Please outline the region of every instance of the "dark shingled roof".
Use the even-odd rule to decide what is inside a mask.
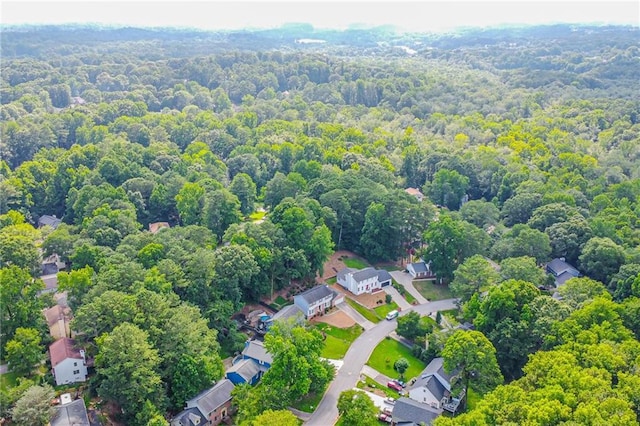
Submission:
[[[188,408],[184,410],[174,417],[170,424],[173,426],[192,426],[203,425],[206,423],[206,419],[200,412],[198,408],[192,407],[194,408]]]
[[[202,392],[198,395],[187,402],[187,406],[194,406],[198,408],[203,415],[207,415],[224,404],[231,399],[231,392],[235,387],[231,381],[227,379],[221,379],[216,385],[209,389]]]
[[[413,423],[417,425],[423,422],[428,425],[432,424],[434,420],[438,417],[439,413],[428,406],[417,402],[405,397],[401,397],[395,402],[392,414],[393,422],[398,424],[409,425]]]
[[[84,402],[85,401],[81,398],[73,401],[73,402],[58,406],[56,412],[50,422],[50,426],[90,426],[91,424],[89,421],[88,416]]]
[[[564,272],[568,272],[574,276],[579,276],[579,271],[575,268],[562,259],[556,258],[547,264],[547,269],[551,271],[555,276],[559,276]]]
[[[378,270],[378,281],[382,283],[382,282],[391,281],[392,279],[391,275],[385,270]]]
[[[335,295],[335,292],[326,285],[321,284],[314,287],[304,292],[297,295],[303,298],[308,304],[312,304],[326,297],[331,295]]]
[[[452,375],[446,373],[443,367],[443,358],[439,357],[432,360],[422,372],[411,388],[413,389],[426,387],[429,391],[437,400],[441,400],[445,396],[445,392],[450,392],[450,383]]]
[[[41,226],[45,226],[47,225],[53,227],[54,229],[58,227],[61,223],[61,219],[60,219],[55,216],[47,215],[42,215],[38,220],[38,224],[41,228]]]

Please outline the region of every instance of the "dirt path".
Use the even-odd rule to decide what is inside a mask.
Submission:
[[[361,257],[352,252],[344,250],[340,250],[335,252],[323,266],[323,275],[317,278],[324,283],[328,279],[336,276],[337,272],[346,267],[345,263],[340,259],[344,257],[363,259]]]

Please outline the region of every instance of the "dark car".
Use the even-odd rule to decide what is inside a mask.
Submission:
[[[403,388],[407,387],[406,386],[406,383],[404,381],[396,379],[394,379],[393,382],[397,383],[399,385]]]

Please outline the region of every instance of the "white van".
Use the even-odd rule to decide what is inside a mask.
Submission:
[[[398,317],[398,312],[397,310],[393,310],[386,315],[386,319],[388,320],[392,320]]]

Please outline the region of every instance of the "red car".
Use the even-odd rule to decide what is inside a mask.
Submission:
[[[378,417],[379,420],[387,423],[391,423],[392,421],[392,416],[384,413],[380,413]]]
[[[391,381],[387,383],[387,387],[388,387],[399,392],[403,390],[402,385],[401,387],[398,383]]]

